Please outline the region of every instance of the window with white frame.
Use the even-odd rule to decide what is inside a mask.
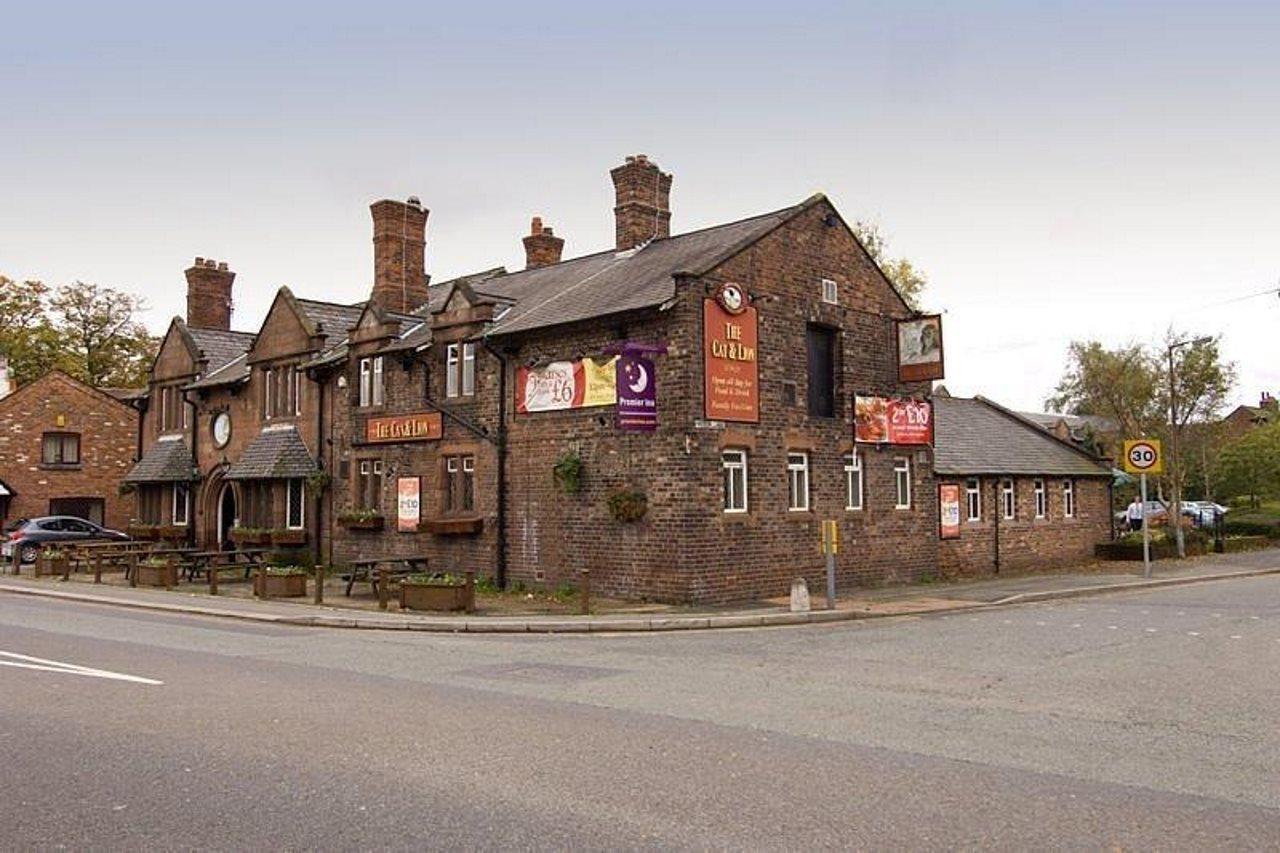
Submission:
[[[359,364],[359,407],[382,406],[385,398],[384,371],[384,361],[382,356],[361,358]]]
[[[807,511],[809,507],[809,455],[804,452],[793,452],[787,454],[788,498],[788,509],[794,511]]]
[[[1063,501],[1063,510],[1065,518],[1073,518],[1075,515],[1075,499],[1074,482],[1069,479],[1062,481]]]
[[[186,526],[189,518],[189,486],[185,483],[175,483],[173,490],[172,509],[172,525],[177,526]]]
[[[287,484],[287,509],[286,528],[291,529],[303,529],[305,521],[305,488],[303,479],[288,479]]]
[[[1033,484],[1035,505],[1035,517],[1039,519],[1045,518],[1047,514],[1047,498],[1046,485],[1044,479],[1036,479]]]
[[[895,509],[911,509],[911,467],[909,458],[900,457],[894,459],[895,503]]]
[[[724,489],[723,494],[723,507],[725,513],[745,513],[748,508],[748,493],[747,452],[743,449],[727,449],[722,452],[722,465]]]
[[[1014,480],[1010,479],[1004,479],[1001,483],[1001,492],[1002,514],[1004,519],[1008,520],[1012,520],[1016,518],[1016,496]]]
[[[381,512],[383,476],[383,460],[371,459],[363,459],[358,462],[355,501],[357,509]]]
[[[446,397],[471,396],[475,394],[475,344],[470,342],[448,344],[446,348]]]
[[[836,281],[829,279],[822,279],[821,283],[822,297],[822,301],[829,304],[838,304],[838,285]]]
[[[863,481],[862,458],[860,453],[854,452],[844,456],[844,467],[846,483],[846,510],[861,510],[863,506]]]
[[[966,479],[965,485],[967,516],[967,521],[972,522],[977,522],[981,521],[981,493],[980,480],[976,478]]]

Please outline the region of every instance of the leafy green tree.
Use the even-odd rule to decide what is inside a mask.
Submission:
[[[46,315],[46,302],[49,290],[42,282],[29,280],[18,282],[0,274],[0,353],[8,357],[13,380],[18,384],[24,384],[42,375],[60,364],[60,339]]]
[[[49,301],[55,326],[62,344],[61,359],[64,369],[91,385],[99,387],[136,387],[146,383],[150,363],[158,343],[136,317],[145,306],[141,298],[115,289],[78,281],[59,288]]]
[[[1280,422],[1256,428],[1222,448],[1217,461],[1217,477],[1220,493],[1234,497],[1247,496],[1251,506],[1258,507],[1262,498],[1280,498]]]
[[[1097,341],[1075,341],[1069,345],[1066,367],[1053,395],[1046,400],[1046,407],[1053,411],[1079,415],[1094,415],[1107,417],[1119,423],[1124,437],[1132,437],[1155,434],[1163,420],[1160,414],[1159,365],[1153,355],[1141,344],[1133,343],[1109,350]]]
[[[916,310],[920,310],[920,299],[923,291],[927,284],[927,276],[905,258],[892,258],[888,256],[888,242],[877,223],[859,220],[854,222],[851,227],[856,237],[897,290],[909,307]]]

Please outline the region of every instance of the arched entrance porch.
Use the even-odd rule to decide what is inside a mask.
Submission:
[[[236,484],[224,479],[224,471],[219,470],[207,479],[204,496],[205,504],[203,539],[204,547],[221,550],[233,547],[230,537],[230,531],[238,525],[240,512],[240,496]]]

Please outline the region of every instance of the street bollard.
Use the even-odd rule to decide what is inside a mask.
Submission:
[[[21,572],[21,546],[16,543],[13,547],[11,571],[13,575],[18,576]]]
[[[315,567],[315,578],[314,603],[318,605],[323,604],[323,592],[325,577],[325,573],[324,566],[317,564]]]
[[[265,576],[263,568],[259,567],[255,569],[253,581],[253,589],[255,597],[262,599],[266,598],[265,591]]]
[[[93,584],[101,584],[102,566],[103,558],[100,556],[94,560],[93,567]]]
[[[470,613],[475,613],[475,572],[472,568],[465,571],[466,597],[466,603],[465,612]]]
[[[33,577],[39,579],[48,573],[48,569],[44,550],[37,551],[36,561],[33,565]]]
[[[581,577],[579,590],[580,594],[580,615],[589,615],[591,602],[590,570],[583,568],[580,572]]]
[[[388,609],[389,590],[389,572],[385,566],[378,567],[378,589],[379,609],[384,611]]]
[[[207,566],[209,589],[210,596],[218,596],[218,568],[214,559],[210,558]]]
[[[129,565],[128,578],[130,587],[136,587],[140,560],[139,556],[136,552],[131,556]]]
[[[70,559],[66,559],[63,564],[62,581],[68,581],[71,572],[72,562]]]

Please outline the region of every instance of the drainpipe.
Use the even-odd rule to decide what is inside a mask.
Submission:
[[[191,416],[191,426],[190,430],[192,459],[197,471],[199,471],[198,439],[199,435],[199,410],[196,404],[188,398],[185,390],[180,391],[184,405],[190,406]],[[188,547],[194,547],[196,522],[194,510],[198,502],[193,499],[192,483],[188,481],[188,495],[186,543]]]
[[[505,590],[507,584],[507,526],[506,522],[507,490],[507,420],[506,416],[508,363],[506,358],[492,346],[487,337],[482,340],[484,347],[498,359],[500,367],[498,394],[498,425],[496,446],[498,459],[497,476],[497,495],[496,580],[498,587]]]
[[[994,480],[993,487],[993,499],[992,503],[994,520],[994,535],[993,539],[994,549],[994,574],[999,575],[1001,566],[1000,537],[1000,523],[1003,515],[1002,492],[1002,484],[1003,478],[997,476]]]
[[[317,459],[319,463],[319,468],[322,472],[326,470],[324,450],[325,446],[324,423],[325,389],[327,383],[317,375],[316,380],[318,390],[316,432],[317,436]],[[322,494],[316,494],[313,498],[314,535],[312,545],[313,559],[317,564],[321,563],[322,550],[321,540],[324,529],[322,507]],[[332,484],[328,491],[332,493]]]

